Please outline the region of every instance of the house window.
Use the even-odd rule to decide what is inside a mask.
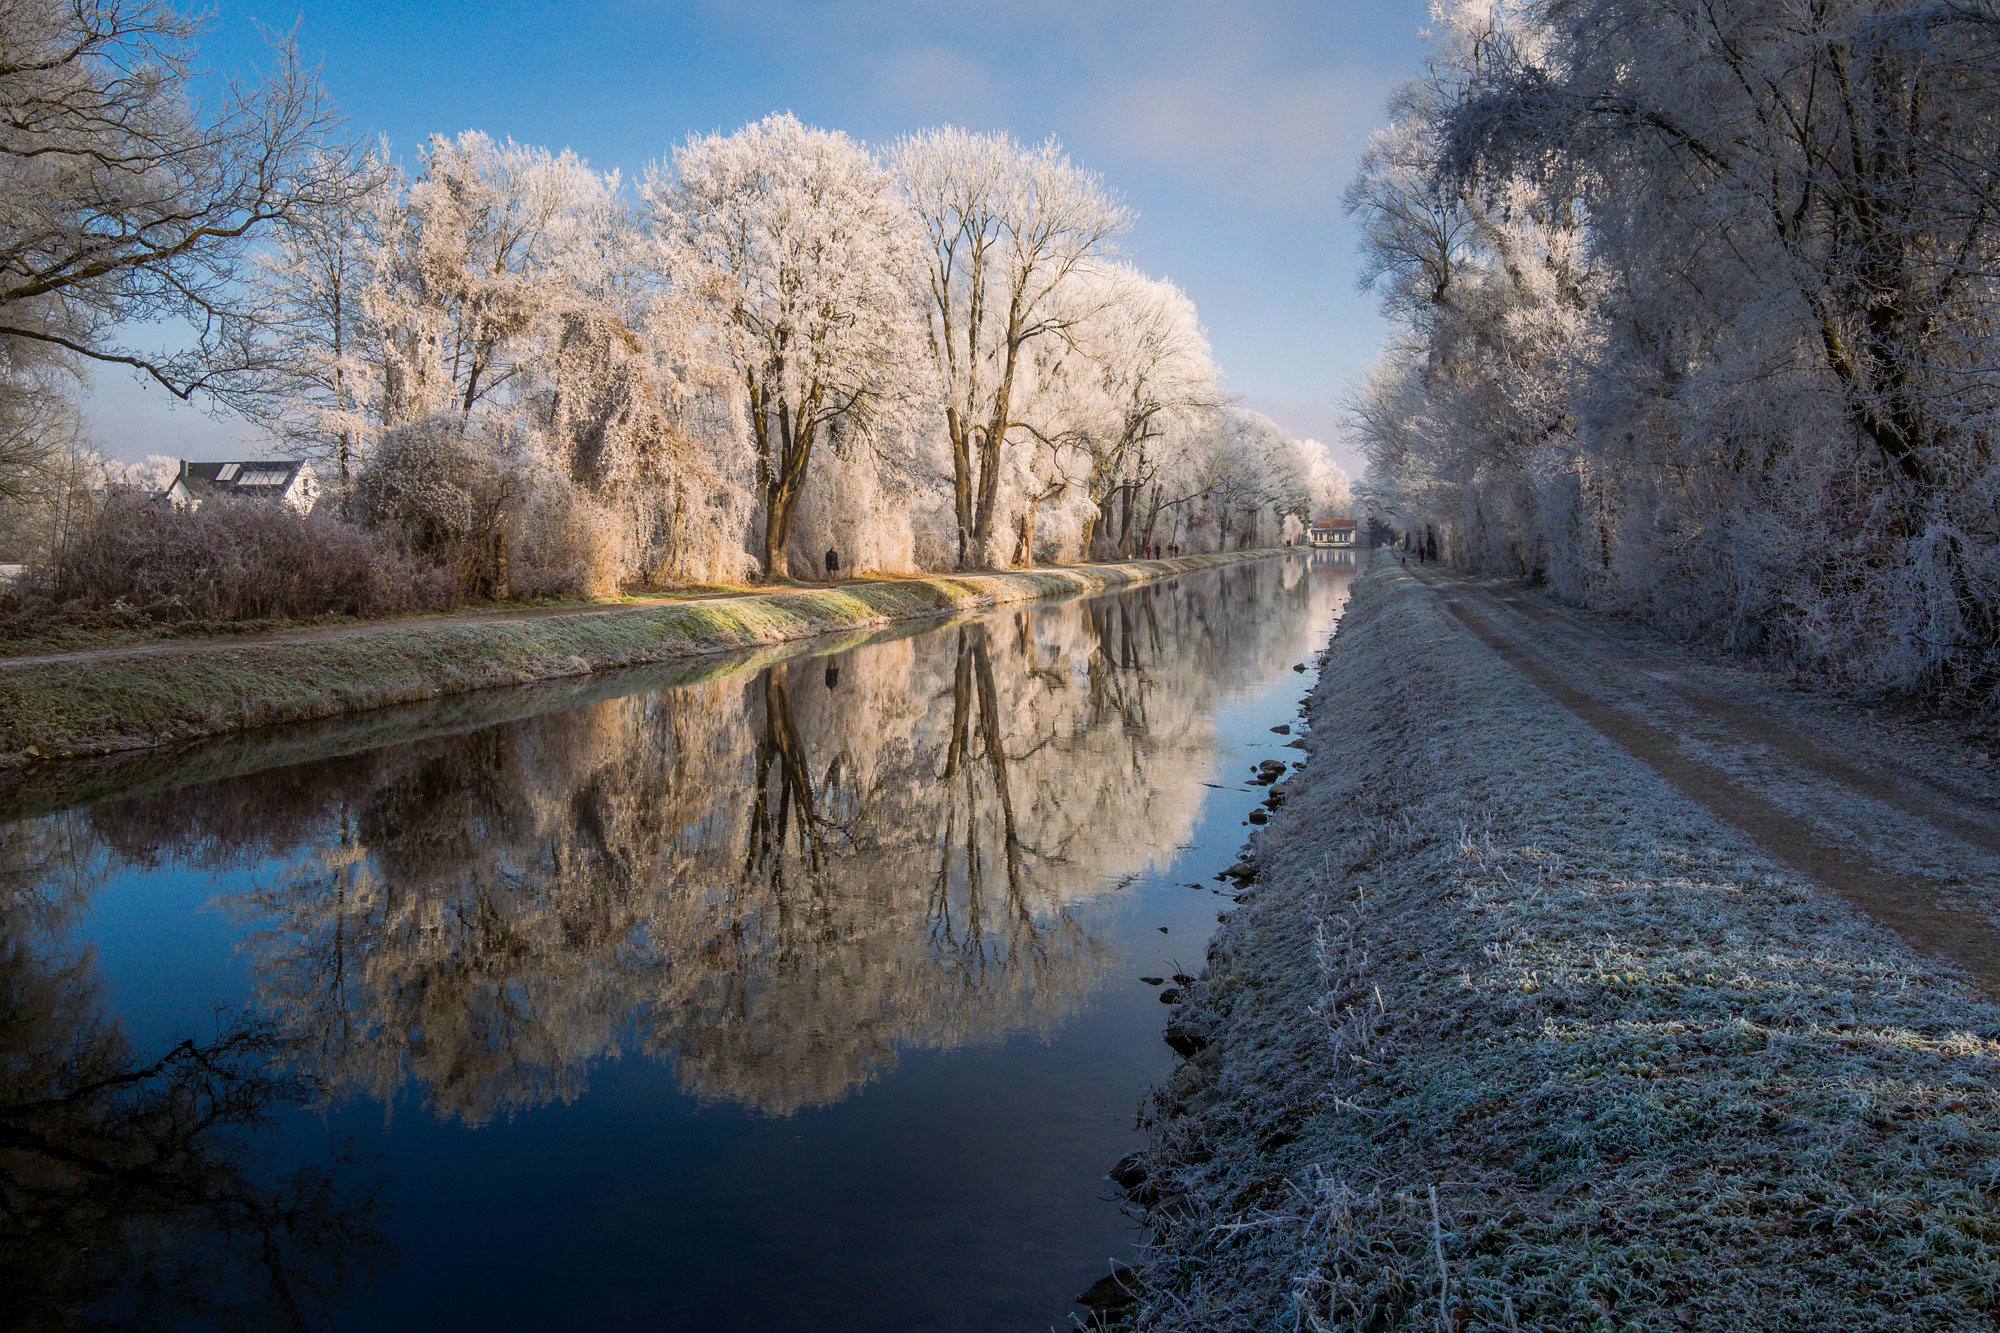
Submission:
[[[219,483],[234,480],[240,467],[237,463],[227,463],[222,465],[218,471],[216,479]]]

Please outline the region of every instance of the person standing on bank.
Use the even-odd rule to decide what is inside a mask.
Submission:
[[[824,558],[824,565],[827,578],[829,582],[837,581],[839,572],[839,560],[836,548],[829,547]]]

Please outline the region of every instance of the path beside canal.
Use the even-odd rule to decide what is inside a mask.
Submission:
[[[2000,808],[1991,756],[1966,729],[1818,697],[1524,590],[1383,563],[1362,577],[1309,704],[1308,761],[1248,856],[1256,874],[1210,949],[1209,969],[1176,1016],[1184,1041],[1206,1042],[1156,1093],[1149,1153],[1127,1180],[1157,1234],[1134,1319],[1141,1328],[1989,1328],[2000,1289],[2000,915]]]
[[[904,621],[978,613],[1009,604],[1094,593],[1277,553],[1255,551],[1071,567],[881,580],[626,605],[525,608],[205,639],[169,640],[0,659],[0,769],[55,758],[115,753],[276,724],[316,719],[481,690],[869,629]]]

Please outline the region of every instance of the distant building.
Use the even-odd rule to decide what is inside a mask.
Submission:
[[[161,497],[179,510],[192,510],[215,495],[282,502],[300,514],[310,510],[320,494],[320,486],[310,462],[296,459],[271,459],[239,462],[194,462],[182,459],[179,471]]]
[[[1308,534],[1311,545],[1316,549],[1351,549],[1355,546],[1357,524],[1355,519],[1322,519],[1314,522]]]

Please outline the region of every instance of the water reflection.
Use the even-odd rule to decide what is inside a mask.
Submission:
[[[910,1053],[1052,1029],[1085,1002],[1116,959],[1105,925],[1123,885],[1172,859],[1202,807],[1220,692],[1290,665],[1318,587],[1304,559],[1219,572],[1109,598],[1044,607],[851,650],[355,753],[126,797],[6,826],[0,838],[0,962],[9,999],[0,1044],[0,1185],[7,1208],[5,1269],[38,1276],[0,1301],[0,1323],[132,1324],[136,1305],[90,1314],[107,1271],[156,1301],[157,1324],[174,1325],[204,1290],[258,1305],[235,1323],[309,1322],[314,1301],[370,1264],[378,1239],[367,1172],[333,1158],[313,1166],[260,1155],[258,1128],[280,1106],[416,1099],[438,1118],[473,1126],[583,1094],[595,1063],[634,1053],[668,1058],[688,1092],[780,1115],[839,1100]],[[158,867],[214,876],[252,978],[247,1017],[219,1017],[203,1038],[151,1055],[132,1050],[70,925],[107,877]]]
[[[207,1034],[146,1055],[135,1051],[106,1005],[87,957],[66,956],[51,945],[93,882],[101,860],[75,820],[57,819],[13,831],[0,873],[0,1170],[0,1328],[54,1330],[175,1328],[199,1319],[221,1327],[306,1327],[318,1323],[337,1298],[374,1269],[385,1248],[371,1165],[340,1148],[306,1162],[272,1151],[263,1133],[275,1112],[317,1096],[282,1032],[239,1015],[217,1014]]]
[[[1350,549],[1313,549],[1309,558],[1311,567],[1316,574],[1326,576],[1343,574],[1350,575],[1356,571],[1357,551]]]

